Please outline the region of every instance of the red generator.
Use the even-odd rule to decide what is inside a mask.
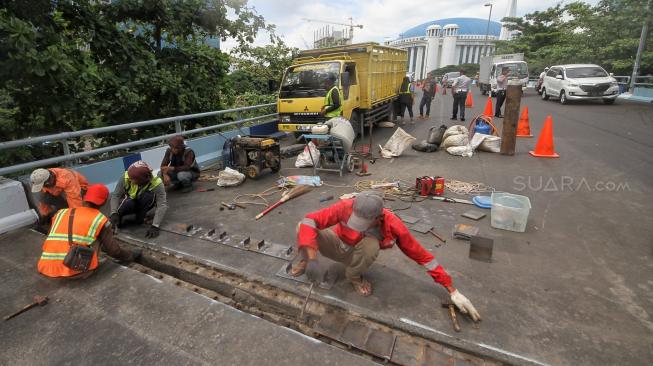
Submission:
[[[445,178],[437,176],[433,177],[429,176],[417,177],[415,187],[416,191],[422,196],[440,196],[444,194]]]

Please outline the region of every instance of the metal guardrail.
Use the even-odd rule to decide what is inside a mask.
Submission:
[[[4,142],[0,142],[0,150],[27,146],[49,141],[56,141],[63,144],[64,155],[0,168],[0,175],[4,175],[32,169],[58,163],[73,161],[77,159],[88,157],[118,150],[145,145],[168,139],[173,136],[178,135],[186,136],[236,125],[239,129],[242,124],[250,122],[268,122],[276,119],[277,113],[272,113],[204,127],[183,131],[181,125],[182,121],[221,115],[229,113],[235,113],[239,115],[243,112],[276,106],[275,103],[264,104],[232,109],[149,120],[104,127],[55,134]],[[148,138],[76,153],[71,153],[68,148],[67,140],[77,137],[124,130],[147,126],[160,125],[169,123],[175,123],[175,133]]]

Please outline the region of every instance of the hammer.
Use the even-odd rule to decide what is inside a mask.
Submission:
[[[5,322],[6,321],[32,308],[38,305],[40,306],[44,306],[48,301],[48,297],[46,296],[37,295],[33,297],[33,302],[27,305],[20,310],[8,316],[4,317]]]
[[[443,308],[448,308],[450,317],[452,321],[453,327],[456,332],[460,332],[461,330],[460,325],[459,325],[455,311],[455,305],[452,303],[443,303],[441,304]]]

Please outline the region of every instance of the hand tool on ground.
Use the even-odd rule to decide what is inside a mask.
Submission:
[[[4,317],[5,322],[6,321],[32,308],[38,305],[39,306],[44,306],[48,301],[48,297],[46,296],[37,295],[33,297],[33,302],[27,305],[20,310],[8,316]]]
[[[452,321],[453,327],[456,332],[460,332],[461,330],[460,325],[459,325],[455,311],[455,305],[452,303],[442,303],[442,307],[444,308],[448,308],[450,317]]]
[[[432,227],[428,232],[432,234],[434,236],[441,241],[446,244],[446,238],[445,240],[442,236],[435,232],[435,231]]]
[[[311,190],[311,187],[307,185],[298,185],[283,195],[280,200],[260,213],[256,217],[256,221],[271,211],[285,202],[289,200],[299,196]]]
[[[325,202],[333,199],[335,197],[332,195],[328,195],[330,196],[323,197],[322,196],[319,200],[320,204],[321,202]]]
[[[204,192],[215,191],[215,188],[199,188],[194,191],[196,192]]]
[[[461,203],[465,204],[474,205],[473,201],[468,200],[455,198],[440,196],[433,196],[432,199],[450,203]]]
[[[300,313],[299,320],[303,319],[303,315],[305,311],[306,307],[312,293],[315,282],[311,282],[310,289],[309,287],[309,292],[305,299],[304,304]]]
[[[225,202],[221,202],[221,205],[230,210],[235,210],[236,207],[235,204],[228,204]]]

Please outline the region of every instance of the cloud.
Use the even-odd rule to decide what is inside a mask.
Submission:
[[[363,42],[372,41],[381,43],[387,38],[395,38],[404,31],[417,25],[433,20],[452,17],[474,17],[487,19],[489,8],[482,6],[488,1],[493,3],[492,20],[498,21],[505,16],[510,0],[413,0],[409,1],[393,0],[355,0],[351,1],[337,0],[249,0],[248,4],[254,7],[268,22],[276,25],[277,31],[288,45],[302,49],[312,46],[314,31],[323,27],[327,24],[305,21],[304,18],[346,23],[351,16],[356,24],[363,24],[363,29],[354,29],[354,42]],[[519,16],[538,10],[543,10],[566,0],[517,0],[517,15]],[[261,45],[268,44],[269,38],[264,34],[259,34],[254,44]],[[232,39],[223,42],[221,48],[227,51],[236,45]],[[591,4],[595,4],[600,0],[584,0]],[[334,26],[337,31],[345,26]]]

